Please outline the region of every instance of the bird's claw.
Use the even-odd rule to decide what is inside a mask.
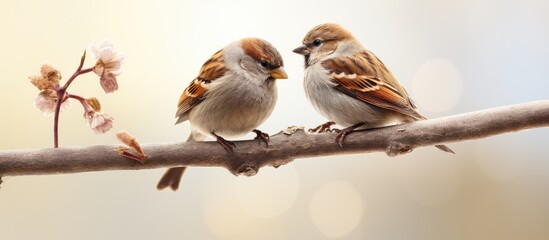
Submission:
[[[331,129],[331,126],[335,125],[336,123],[332,121],[330,121],[308,130],[308,132],[313,133],[320,133],[331,132],[337,129]]]
[[[218,134],[212,133],[216,138],[216,140],[220,145],[224,147],[226,151],[232,153],[234,152],[234,148],[236,148],[236,146],[234,142],[230,141],[227,140],[222,137],[217,135]]]
[[[265,141],[266,147],[268,147],[268,143],[270,140],[270,136],[266,133],[259,131],[261,130],[254,129],[253,132],[256,133],[256,137],[253,139],[258,139],[260,142],[258,143],[261,143],[262,140],[264,143]]]

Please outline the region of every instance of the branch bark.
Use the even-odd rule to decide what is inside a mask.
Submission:
[[[406,153],[417,147],[482,138],[504,133],[549,126],[549,100],[544,100],[468,113],[388,127],[361,131],[349,134],[343,147],[335,143],[335,133],[309,134],[300,129],[290,134],[282,132],[272,136],[268,148],[256,140],[236,141],[236,151],[232,154],[227,152],[215,142],[196,142],[143,145],[143,150],[152,157],[144,164],[120,156],[115,150],[118,145],[103,145],[82,147],[0,151],[0,176],[36,175],[47,174],[60,174],[112,170],[131,170],[161,168],[179,166],[224,167],[236,175],[255,175],[262,166],[277,167],[298,158],[356,153],[385,152],[390,156]]]

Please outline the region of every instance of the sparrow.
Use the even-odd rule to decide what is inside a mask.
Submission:
[[[292,51],[303,56],[305,61],[304,87],[307,98],[318,112],[330,121],[312,130],[315,131],[324,131],[335,123],[346,128],[340,130],[335,140],[342,147],[346,135],[357,129],[363,129],[376,128],[426,119],[426,117],[417,112],[416,106],[404,88],[381,60],[363,46],[351,33],[337,24],[327,23],[316,26],[309,31],[302,41],[303,45]],[[444,145],[434,145],[445,152],[454,153],[451,149]]]
[[[269,135],[255,129],[267,119],[274,109],[277,99],[276,80],[288,78],[283,66],[283,59],[275,47],[265,40],[257,38],[245,38],[231,43],[211,56],[202,66],[198,75],[183,92],[179,99],[176,114],[176,124],[189,121],[191,129],[187,142],[203,141],[209,136],[215,137],[218,143],[229,152],[233,152],[235,145],[224,137],[238,137],[254,131],[257,135],[256,138],[268,145]],[[169,186],[173,191],[177,190],[185,167],[176,167],[167,169],[157,185],[157,189],[161,190]]]

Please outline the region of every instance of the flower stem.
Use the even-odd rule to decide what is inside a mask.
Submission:
[[[62,88],[66,91],[66,90],[69,86],[74,80],[77,76],[93,71],[94,67],[83,69],[80,68],[82,67],[79,67],[76,72],[72,75]]]
[[[81,102],[85,101],[85,98],[77,95],[69,94],[67,96],[68,98],[72,98],[77,100]]]
[[[58,88],[56,92],[57,94],[57,99],[54,118],[54,148],[58,148],[59,147],[58,138],[59,140],[58,133],[59,117],[61,106],[61,105],[67,98],[66,93],[67,89],[70,85],[79,75],[87,73],[93,71],[94,67],[83,69],[82,68],[82,62],[75,72],[64,85],[63,87]]]
[[[78,100],[82,105],[84,109],[85,113],[87,113],[91,111],[93,111],[92,107],[87,103],[85,98],[81,96],[71,94],[67,94],[67,98],[72,98]]]
[[[57,99],[56,106],[54,114],[54,148],[58,148],[59,145],[58,140],[58,128],[59,116],[61,104],[62,103],[61,100],[63,97],[65,93],[65,89],[61,88],[57,89]]]

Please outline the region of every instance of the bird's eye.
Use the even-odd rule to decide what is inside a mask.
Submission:
[[[316,47],[320,46],[322,42],[323,41],[319,39],[315,39],[313,42],[313,45]]]
[[[263,60],[260,62],[260,64],[263,68],[267,68],[269,65],[267,61]]]

